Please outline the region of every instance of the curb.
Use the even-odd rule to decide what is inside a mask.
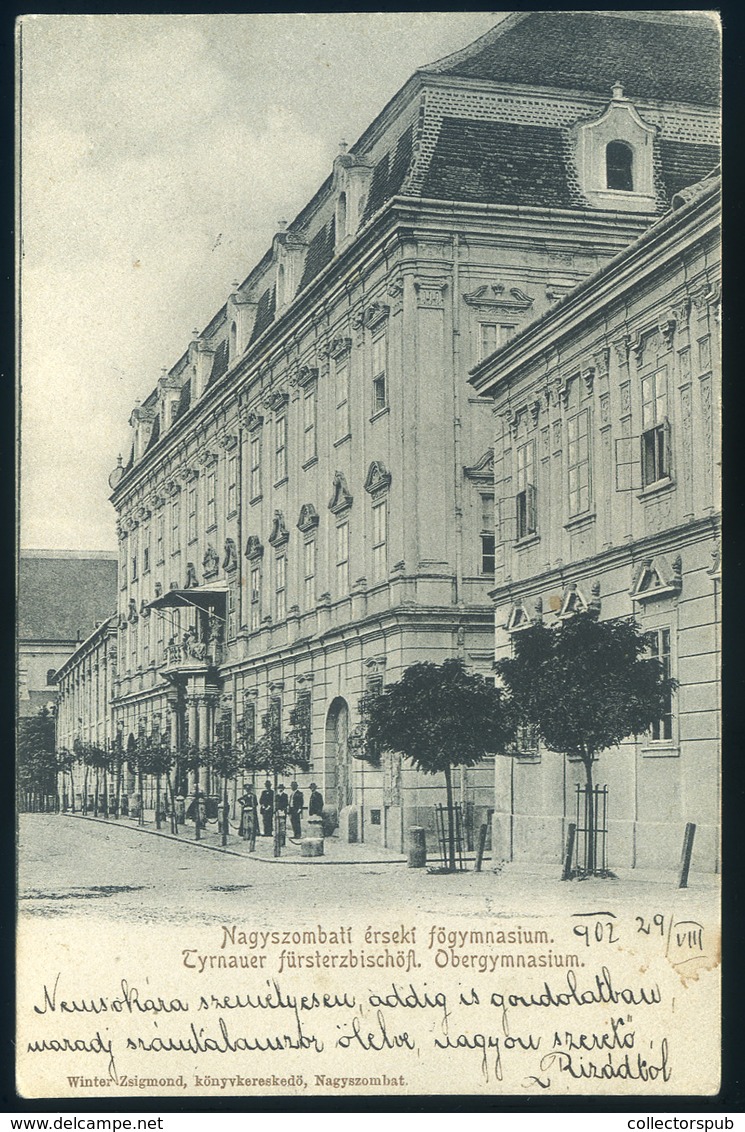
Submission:
[[[209,844],[202,840],[190,839],[174,835],[168,832],[136,825],[122,825],[121,821],[68,812],[57,815],[66,818],[87,821],[133,831],[167,839],[182,845],[187,845],[248,860],[259,861],[265,864],[284,865],[340,865],[344,866],[406,864],[406,858],[402,856],[393,858],[354,860],[342,860],[325,857],[315,858],[293,857],[279,857],[259,855],[255,852],[241,852],[222,846]]]

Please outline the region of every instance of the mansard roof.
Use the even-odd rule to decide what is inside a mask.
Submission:
[[[715,23],[702,13],[540,11],[512,16],[461,51],[420,69],[424,73],[605,94],[615,82],[620,82],[639,99],[680,101],[717,106],[720,92],[719,39]]]
[[[359,226],[365,229],[394,196],[472,204],[587,210],[591,207],[579,186],[572,134],[583,98],[589,114],[597,113],[598,99],[609,100],[613,86],[619,82],[631,103],[693,103],[709,117],[713,133],[720,86],[720,44],[716,22],[701,12],[591,12],[545,11],[513,14],[463,50],[419,69],[367,128],[346,156],[370,170]],[[665,210],[680,190],[702,178],[718,161],[718,147],[687,137],[670,114],[657,112],[655,187],[658,214]],[[337,253],[335,172],[327,178],[285,231],[306,248],[295,285],[296,296],[306,290],[332,262]],[[273,244],[237,288],[257,308],[244,351],[249,353],[278,318]],[[215,354],[205,388],[216,385],[229,368],[226,309],[223,304],[199,336]],[[169,372],[184,382],[173,422],[185,417],[197,398],[186,372],[188,351]],[[565,111],[540,121],[547,91],[573,91]],[[148,450],[159,444],[168,427],[152,431]],[[521,109],[532,91],[535,103],[530,114]],[[519,97],[504,96],[504,86],[514,86]],[[132,456],[124,470],[125,477],[135,464]]]
[[[79,552],[43,551],[21,552],[19,560],[17,617],[19,641],[39,640],[73,642],[88,636],[96,623],[108,617],[116,604],[117,590],[117,562],[115,554],[100,555]]]

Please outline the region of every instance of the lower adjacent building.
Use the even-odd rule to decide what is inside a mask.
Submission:
[[[720,793],[720,313],[719,177],[711,176],[674,197],[672,210],[624,252],[472,372],[473,387],[494,400],[494,475],[497,515],[494,603],[497,658],[509,655],[512,637],[537,620],[549,624],[592,606],[602,618],[633,616],[649,634],[650,650],[679,683],[663,715],[647,734],[599,756],[594,780],[607,788],[607,867],[672,868],[679,862],[686,823],[695,823],[694,866],[709,871],[718,869]],[[526,734],[517,758],[497,760],[493,838],[495,855],[509,861],[560,861],[568,824],[576,819],[577,786],[584,781],[582,766],[541,748]]]
[[[35,715],[44,708],[53,710],[57,701],[57,689],[54,679],[55,673],[78,645],[116,606],[117,584],[117,555],[111,552],[44,550],[20,550],[18,571],[18,714],[20,718]]]

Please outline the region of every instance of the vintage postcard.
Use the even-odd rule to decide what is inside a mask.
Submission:
[[[715,12],[556,11],[240,15],[26,15],[17,24],[21,513],[18,615],[18,871],[17,1090],[23,1098],[239,1097],[473,1095],[513,1097],[715,1095],[720,1088],[720,24]]]

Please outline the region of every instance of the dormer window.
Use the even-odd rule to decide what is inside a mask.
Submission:
[[[337,200],[336,217],[336,234],[337,242],[343,241],[347,235],[347,200],[345,192],[341,192]]]
[[[231,360],[235,359],[237,352],[237,326],[235,321],[232,321],[230,328],[230,356]]]
[[[593,121],[580,124],[575,129],[577,163],[581,186],[589,205],[595,208],[620,211],[650,212],[656,208],[653,166],[655,127],[644,122],[631,102],[623,93],[623,87],[618,83],[613,86],[612,99],[601,115]]]
[[[632,192],[634,188],[633,181],[633,152],[630,146],[622,141],[610,141],[606,148],[606,183],[608,189],[628,192]]]

